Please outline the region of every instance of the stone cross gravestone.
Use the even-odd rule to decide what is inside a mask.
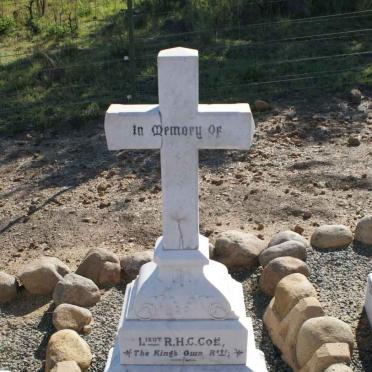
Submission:
[[[161,51],[158,56],[158,75],[159,105],[111,105],[106,114],[105,131],[109,150],[132,149],[160,149],[163,210],[163,236],[158,239],[155,246],[154,261],[143,266],[137,279],[127,286],[116,345],[110,353],[106,372],[127,371],[173,371],[177,370],[188,371],[266,371],[264,356],[255,346],[251,319],[246,317],[242,285],[231,278],[225,266],[209,259],[209,244],[207,238],[199,234],[198,187],[198,149],[249,149],[253,137],[254,123],[248,104],[227,104],[205,105],[198,103],[198,51],[190,49],[175,48]]]

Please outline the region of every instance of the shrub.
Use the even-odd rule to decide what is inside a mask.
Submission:
[[[0,16],[0,35],[4,35],[8,33],[14,25],[14,21],[12,18],[5,16]]]

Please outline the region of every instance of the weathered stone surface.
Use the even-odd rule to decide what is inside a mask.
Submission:
[[[264,313],[263,320],[265,326],[269,334],[274,345],[275,345],[280,349],[282,348],[283,344],[283,339],[280,335],[279,333],[280,327],[280,323],[281,321],[278,315],[273,308],[274,300],[274,298],[272,298]]]
[[[341,248],[345,247],[351,243],[353,239],[352,231],[347,227],[343,225],[324,225],[315,229],[311,237],[311,246],[321,249]]]
[[[265,243],[252,234],[239,231],[230,230],[222,233],[217,237],[215,245],[214,255],[214,259],[224,264],[230,269],[241,269],[250,267],[254,267],[258,265],[258,257],[265,247]]]
[[[4,272],[0,272],[0,303],[5,303],[10,301],[16,298],[17,294],[18,285],[15,277]]]
[[[87,309],[74,305],[64,303],[59,305],[54,311],[53,316],[53,323],[54,327],[58,330],[67,329],[72,329],[79,332],[89,333],[91,330],[92,316],[91,312]]]
[[[71,271],[64,263],[57,258],[53,257],[41,257],[25,266],[18,276],[21,282],[28,291],[33,294],[38,294],[47,295],[52,293],[58,281]]]
[[[92,356],[89,345],[73,330],[62,330],[53,334],[49,340],[46,355],[46,361],[45,370],[48,372],[57,365],[57,363],[64,361],[75,361],[82,370],[85,371],[89,368],[92,360]]]
[[[296,351],[297,361],[300,367],[305,366],[307,362],[311,359],[313,355],[323,344],[330,343],[347,343],[350,347],[350,354],[353,348],[353,339],[354,339],[352,331],[349,325],[336,318],[327,316],[311,318],[304,322],[298,333]],[[338,361],[334,361],[333,364]]]
[[[268,247],[262,251],[259,257],[259,261],[262,266],[266,266],[269,262],[275,258],[279,257],[288,256],[294,257],[305,261],[307,256],[306,250],[306,246],[303,242],[292,240],[290,241],[286,241],[277,245]]]
[[[81,372],[81,370],[78,364],[74,361],[64,361],[56,364],[54,368],[50,371],[53,372]]]
[[[334,364],[325,369],[324,372],[353,372],[353,370],[349,367],[346,365],[342,363],[336,363],[338,364]]]
[[[136,252],[132,254],[126,255],[120,258],[120,264],[123,275],[126,280],[132,280],[136,278],[142,265],[143,265],[153,260],[153,251],[146,250],[144,251]]]
[[[121,272],[120,263],[119,259],[116,254],[112,253],[105,249],[101,248],[96,248],[89,250],[83,261],[75,272],[79,275],[89,278],[99,286],[115,285],[120,282],[120,276]]]
[[[295,273],[287,276],[280,280],[276,287],[275,291],[275,295],[274,308],[277,313],[282,320],[289,312],[302,298],[311,297],[316,297],[317,293],[314,287],[304,275],[300,273]]]
[[[57,306],[58,304],[66,303],[84,307],[89,307],[95,305],[100,299],[101,294],[99,289],[93,281],[89,279],[74,273],[70,273],[58,282],[55,288],[53,295],[53,299]]]
[[[300,273],[306,276],[310,276],[310,271],[308,266],[303,261],[296,258],[290,257],[278,257],[269,262],[269,263],[264,269],[261,275],[259,282],[260,289],[265,293],[271,296],[274,296],[275,290],[278,283],[281,279],[288,275],[295,273]]]
[[[306,238],[305,238],[301,235],[295,232],[290,230],[288,230],[280,232],[273,236],[268,245],[268,247],[270,247],[275,246],[287,241],[297,241],[303,243],[307,248],[309,245],[309,243]]]
[[[314,297],[307,297],[299,300],[298,302],[291,310],[281,322],[279,332],[280,337],[284,340],[281,350],[283,354],[283,358],[295,371],[298,367],[297,364],[296,351],[297,335],[302,325],[306,320],[317,317],[324,316],[324,312],[318,300]]]
[[[306,364],[303,368],[301,368],[300,372],[324,372],[324,370],[333,364],[338,363],[349,363],[351,359],[350,351],[348,343],[325,343],[317,349],[311,358]]]
[[[372,215],[368,215],[368,216],[363,217],[358,223],[356,227],[355,234],[355,240],[367,245],[372,245]]]

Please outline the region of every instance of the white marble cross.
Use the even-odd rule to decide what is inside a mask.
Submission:
[[[158,81],[159,105],[124,105],[114,104],[109,107],[105,119],[105,131],[109,150],[132,149],[161,149],[161,168],[163,211],[163,248],[168,250],[185,249],[197,249],[199,242],[198,149],[248,149],[251,145],[254,129],[254,121],[248,104],[199,104],[198,79],[198,51],[179,47],[161,51],[158,56]]]

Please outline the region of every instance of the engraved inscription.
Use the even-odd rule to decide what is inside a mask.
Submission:
[[[234,347],[230,348],[226,346],[221,336],[206,337],[204,336],[168,336],[142,336],[137,338],[137,342],[134,340],[128,348],[122,352],[128,360],[134,360],[137,358],[152,358],[164,361],[166,360],[174,362],[178,361],[189,362],[196,362],[204,359],[211,360],[219,360],[223,359],[227,361],[241,358],[244,353],[243,351]]]
[[[187,137],[194,137],[200,140],[204,138],[206,134],[218,138],[223,134],[223,130],[221,125],[217,125],[211,124],[205,128],[200,125],[186,126],[188,125],[177,125],[165,126],[158,124],[152,125],[151,129],[151,133],[144,133],[144,127],[133,124],[132,127],[132,136],[142,136],[146,135],[159,136],[163,137],[164,136]]]

